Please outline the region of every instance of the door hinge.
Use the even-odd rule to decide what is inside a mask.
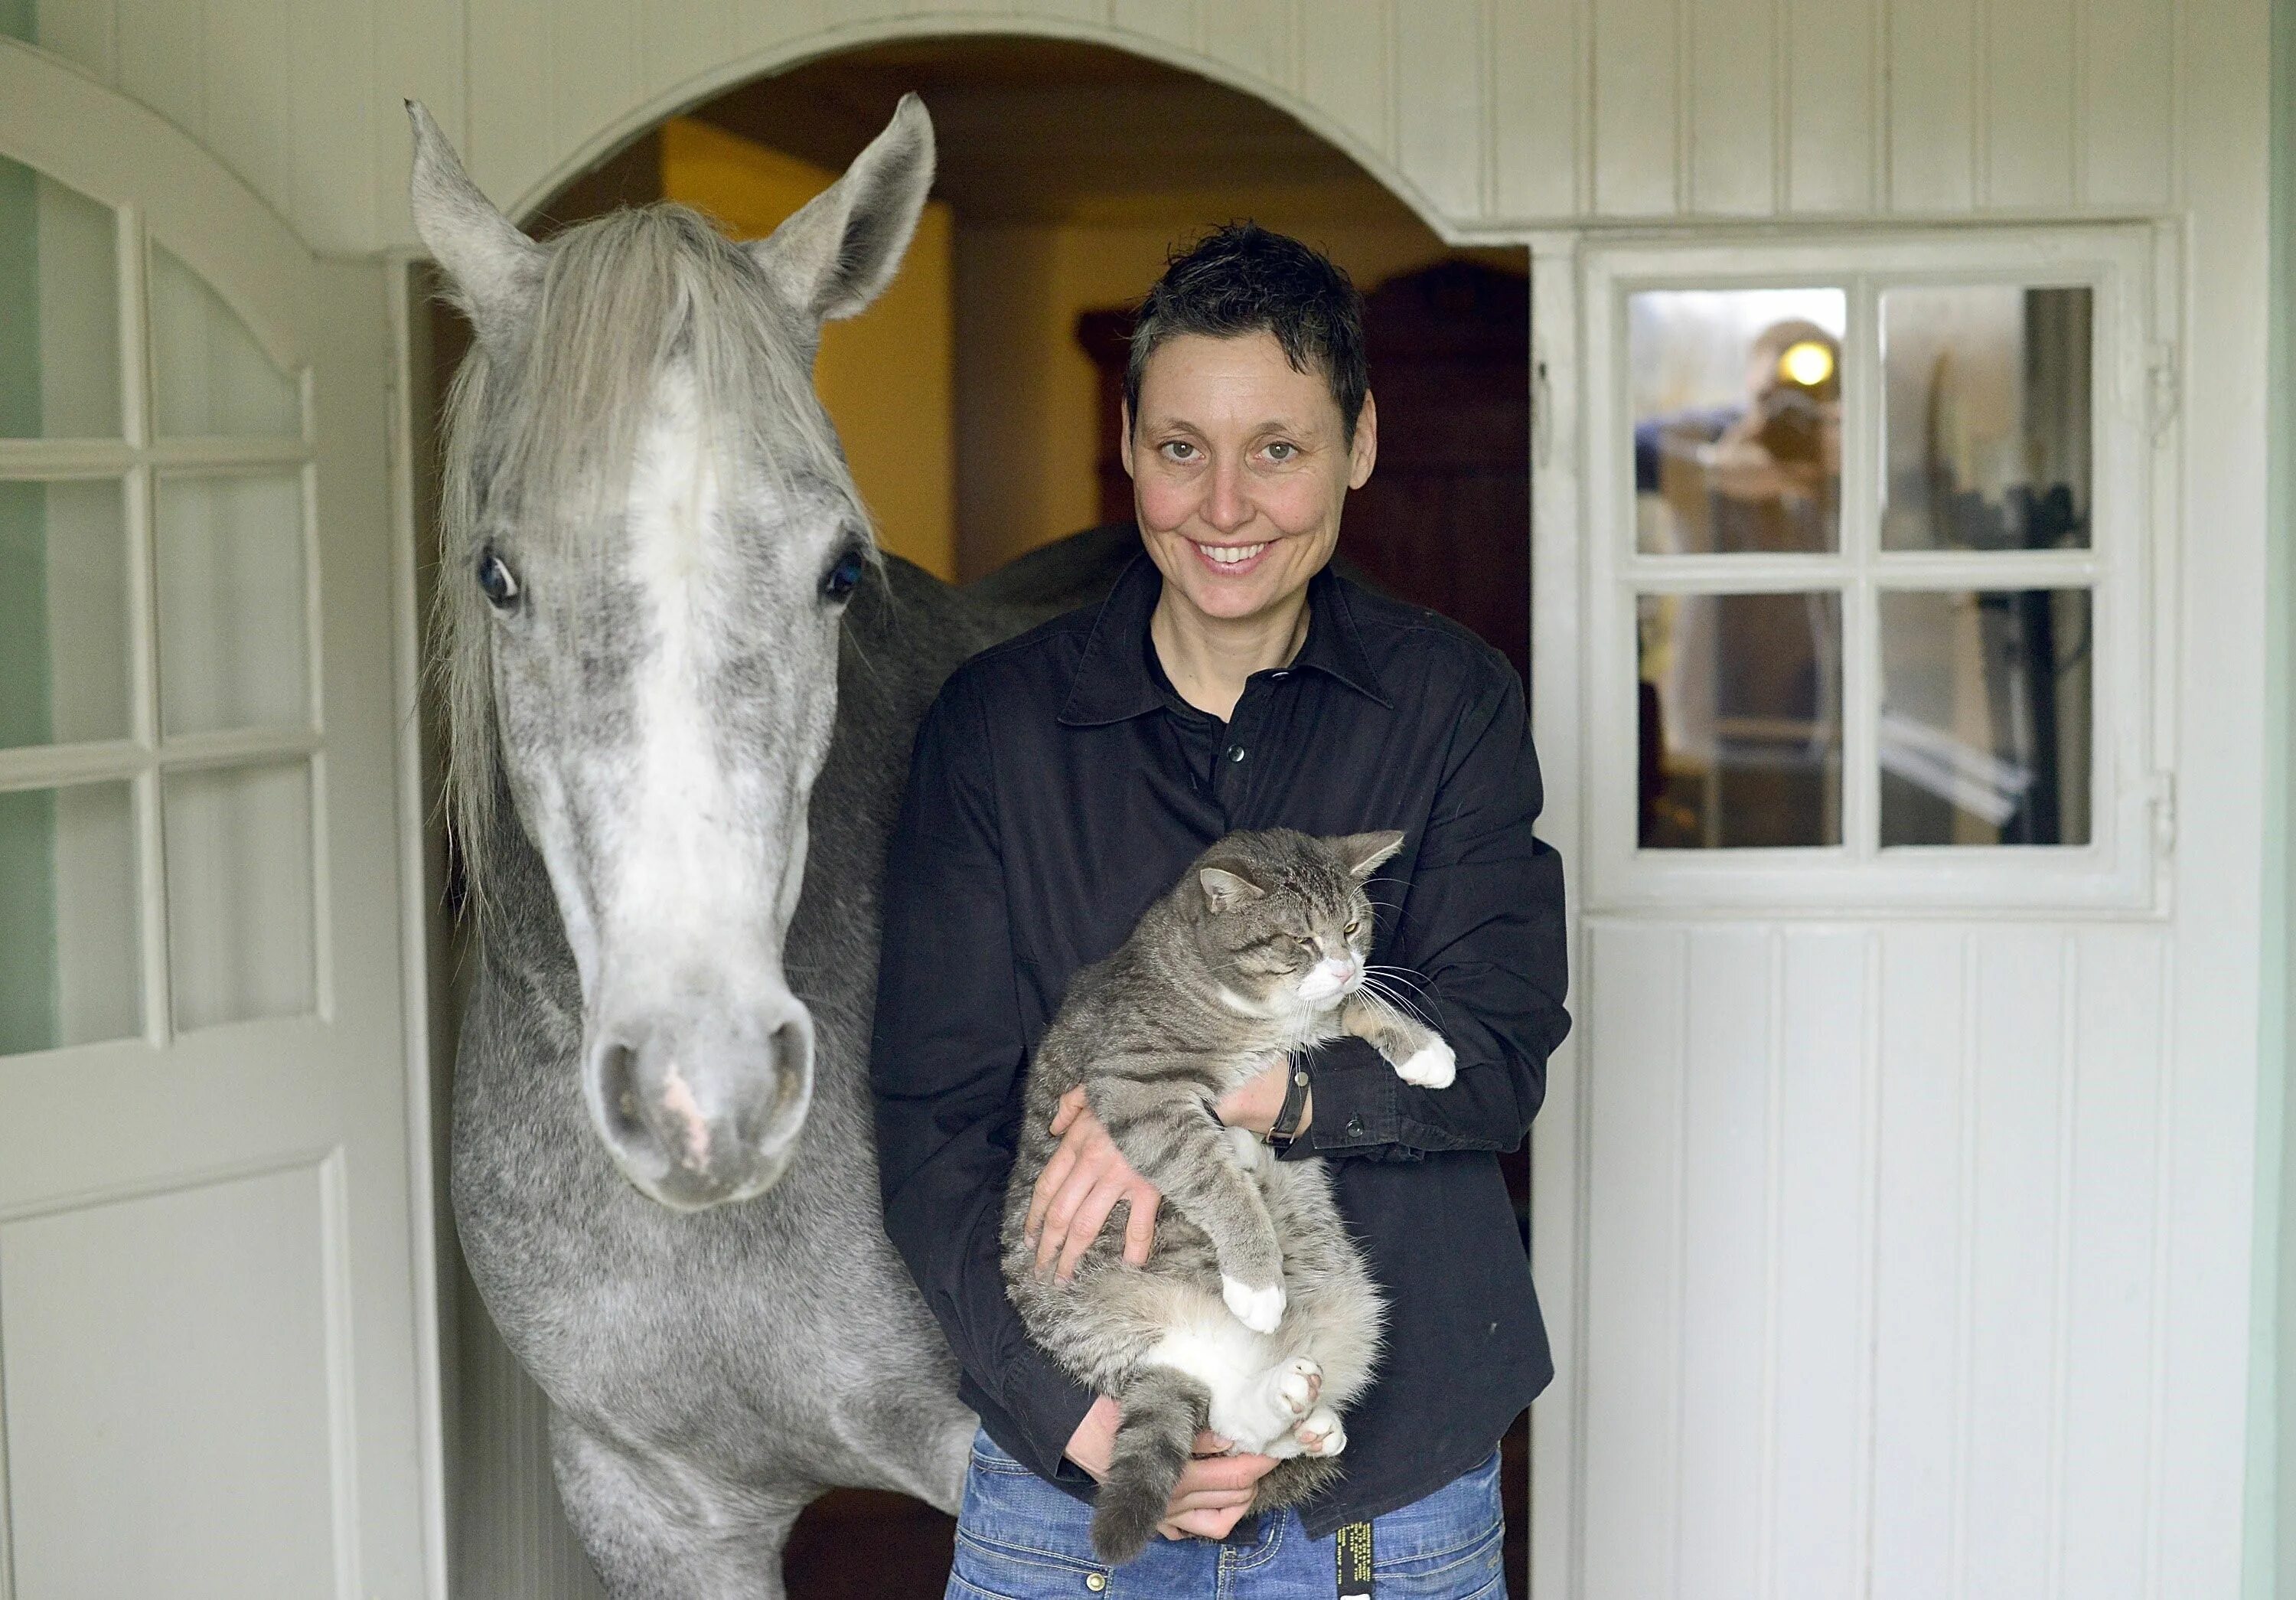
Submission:
[[[2153,439],[2159,440],[2177,419],[2181,404],[2181,380],[2176,344],[2154,341],[2148,349],[2147,390],[2147,424]]]
[[[2166,856],[2172,853],[2175,846],[2177,820],[2175,775],[2171,772],[2155,772],[2151,776],[2148,785],[2148,794],[2152,813],[2155,849],[2160,855]]]

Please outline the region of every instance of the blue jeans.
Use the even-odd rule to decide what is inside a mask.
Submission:
[[[1091,1507],[1045,1482],[983,1433],[976,1434],[958,1522],[955,1562],[944,1600],[1333,1600],[1337,1592],[1334,1538],[1309,1538],[1293,1510],[1261,1516],[1254,1536],[1229,1542],[1153,1539],[1137,1560],[1112,1570],[1095,1559],[1089,1539]],[[1496,1453],[1480,1466],[1418,1501],[1374,1520],[1373,1538],[1377,1600],[1505,1600],[1504,1523]]]

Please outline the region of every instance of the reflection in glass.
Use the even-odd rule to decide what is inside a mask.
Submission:
[[[134,1036],[141,1030],[141,973],[133,813],[128,784],[116,782],[0,793],[0,1055]]]
[[[297,763],[170,773],[165,777],[163,802],[169,956],[176,1026],[187,1030],[238,1021],[304,1013],[314,1006],[312,822],[308,767]]]
[[[1831,551],[1840,547],[1841,373],[1846,296],[1837,289],[1652,291],[1632,294],[1628,303],[1638,550],[1652,554],[1755,551]]]
[[[1960,285],[1891,288],[1882,298],[1886,482],[1882,544],[1887,549],[2044,549],[2089,546],[2092,340],[2090,289]]]
[[[306,677],[306,588],[302,483],[298,474],[254,477],[161,476],[157,495],[157,553],[162,725],[168,735],[255,726],[302,726],[309,718]]]
[[[1879,720],[1882,845],[2086,844],[2089,841],[2092,756],[2092,606],[2087,590],[1888,592],[1879,597],[1884,702]]]
[[[1640,690],[1640,843],[1645,849],[1678,849],[1830,845],[1841,842],[1841,601],[1834,592],[1728,595],[1645,595],[1637,600]]]
[[[127,738],[130,734],[127,544],[122,484],[109,479],[82,481],[0,481],[0,749]]]
[[[272,364],[244,324],[202,280],[172,253],[155,244],[152,250],[150,284],[154,410],[157,433],[162,437],[247,436],[301,437],[301,414],[296,382]]]
[[[117,316],[116,221],[113,210],[14,161],[0,159],[0,438],[119,438],[122,375]]]

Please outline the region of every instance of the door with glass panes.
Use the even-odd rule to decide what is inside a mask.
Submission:
[[[1590,246],[1576,283],[1585,395],[1576,651],[1581,927],[1576,1064],[1541,1119],[1538,1203],[1570,1261],[1540,1267],[1565,1330],[1564,1399],[1541,1408],[1540,1527],[1574,1547],[1554,1569],[1572,1596],[2117,1594],[2144,1564],[2143,1506],[2170,1443],[2144,1407],[2174,1308],[2155,1264],[2175,1191],[2163,1178],[2161,1104],[2170,1054],[2166,616],[2154,572],[2169,570],[2153,464],[2174,428],[2161,392],[2155,234],[2135,226]]]
[[[414,1253],[401,1014],[387,536],[384,299],[377,268],[320,264],[240,185],[177,129],[29,50],[0,39],[0,1591],[25,1596],[416,1595],[424,1589]]]

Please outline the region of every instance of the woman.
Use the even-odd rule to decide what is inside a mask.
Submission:
[[[1543,1093],[1545,1060],[1567,1029],[1561,865],[1531,834],[1541,796],[1520,682],[1502,656],[1433,614],[1370,595],[1328,572],[1345,496],[1373,472],[1378,423],[1365,370],[1358,297],[1336,267],[1300,242],[1247,226],[1220,230],[1174,260],[1142,307],[1128,369],[1122,446],[1145,549],[1107,599],[978,657],[952,677],[922,726],[890,862],[873,1065],[887,1227],[948,1334],[983,1430],[973,1454],[949,1594],[1322,1596],[1366,1558],[1378,1576],[1421,1575],[1420,1594],[1504,1594],[1495,1443],[1553,1371],[1496,1154],[1520,1145]],[[1412,1087],[1355,1039],[1277,1060],[1217,1109],[1293,1158],[1331,1161],[1339,1202],[1390,1301],[1389,1350],[1375,1384],[1349,1414],[1344,1482],[1306,1506],[1239,1526],[1267,1457],[1226,1456],[1208,1435],[1168,1506],[1165,1543],[1110,1574],[1091,1555],[1088,1493],[1108,1460],[1118,1409],[1078,1387],[1028,1342],[999,1278],[997,1230],[1028,1054],[1078,969],[1109,954],[1201,849],[1228,831],[1278,825],[1324,835],[1400,827],[1406,843],[1377,882],[1379,962],[1407,972],[1416,1005],[1458,1053],[1458,1079],[1440,1092]],[[1063,1144],[1032,1200],[1040,1261],[1065,1274],[1119,1201],[1129,1201],[1127,1254],[1144,1258],[1158,1201],[1078,1101],[1054,1124]]]

